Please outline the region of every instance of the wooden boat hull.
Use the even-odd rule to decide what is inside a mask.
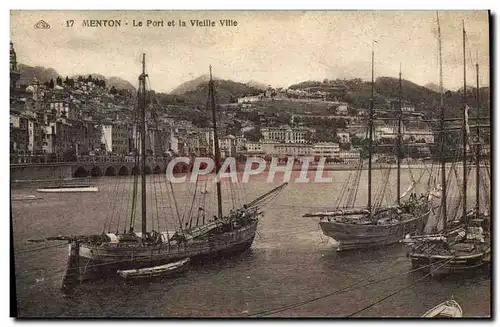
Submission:
[[[85,192],[98,192],[98,187],[65,187],[63,188],[49,188],[37,189],[38,192],[45,193],[64,193]]]
[[[442,303],[436,306],[425,313],[422,317],[427,318],[456,318],[463,317],[463,312],[461,306],[457,302],[453,300],[449,300]]]
[[[177,261],[187,257],[193,260],[201,260],[207,258],[213,258],[244,251],[252,245],[254,239],[258,221],[255,221],[248,225],[234,231],[222,233],[208,238],[204,238],[197,240],[191,240],[186,243],[169,245],[166,243],[145,246],[137,244],[113,244],[107,243],[97,246],[93,246],[86,243],[80,244],[79,249],[78,265],[79,271],[79,279],[82,280],[103,277],[110,274],[116,274],[116,270],[137,269],[165,264]]]
[[[430,255],[415,253],[409,253],[408,255],[411,260],[412,266],[413,269],[422,268],[421,271],[426,272],[432,271],[433,275],[442,274],[446,274],[459,273],[478,268],[483,266],[486,262],[489,255],[490,255],[491,249],[487,249],[486,251],[469,255],[465,255],[454,257],[450,255]]]
[[[428,214],[427,214],[393,224],[381,225],[376,225],[368,224],[364,225],[351,223],[339,222],[333,220],[329,221],[323,218],[319,224],[324,234],[332,238],[338,242],[337,251],[360,249],[397,243],[404,238],[407,234],[415,232],[423,227],[428,219]]]

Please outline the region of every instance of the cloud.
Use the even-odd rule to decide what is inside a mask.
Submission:
[[[20,62],[54,68],[63,75],[97,72],[107,76],[118,76],[135,83],[140,70],[140,55],[145,51],[152,85],[157,91],[170,91],[182,82],[206,73],[210,63],[221,78],[243,81],[254,80],[277,86],[286,86],[307,79],[371,77],[371,43],[375,38],[376,75],[397,76],[402,62],[404,77],[422,85],[433,82],[438,84],[436,24],[435,11],[11,11],[11,39],[14,43]],[[462,20],[465,21],[468,38],[468,51],[474,55],[478,49],[481,72],[489,72],[488,11],[439,11],[442,29],[444,83],[447,88],[460,87],[462,76]],[[81,27],[84,19],[118,19],[129,24],[120,28],[97,28]],[[174,21],[177,27],[151,28],[132,27],[132,22],[148,20]],[[191,27],[189,20],[213,20],[217,27]],[[51,30],[37,31],[32,27],[41,18],[51,25]],[[237,21],[237,27],[221,27],[219,21],[227,19]],[[65,21],[75,19],[75,28],[65,27]],[[486,73],[481,75],[481,84],[488,84],[489,77]],[[179,27],[179,20],[188,21],[188,27]]]

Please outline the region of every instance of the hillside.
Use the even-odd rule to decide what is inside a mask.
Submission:
[[[60,76],[53,68],[47,68],[40,66],[34,67],[22,64],[18,64],[18,68],[21,74],[20,81],[22,83],[28,84],[37,80],[42,83],[52,80],[50,79],[55,79]]]
[[[432,83],[428,83],[423,86],[435,92],[440,92],[440,88],[438,84],[434,83],[430,82]],[[446,92],[449,90],[443,87],[443,91]]]
[[[90,75],[94,78],[96,78],[107,81],[106,82],[106,86],[107,88],[111,88],[113,86],[117,89],[135,90],[135,88],[130,82],[119,77],[104,77],[106,76],[99,74],[93,73],[92,74],[83,74],[80,76],[85,77],[86,77]],[[76,79],[79,75],[75,75],[70,78]]]
[[[52,79],[55,81],[58,77],[65,78],[65,76],[59,74],[55,69],[51,68],[47,68],[40,66],[33,67],[28,65],[20,64],[19,63],[18,67],[21,73],[20,82],[21,84],[25,84],[32,83],[37,79],[42,84],[51,80]],[[106,81],[106,84],[108,88],[115,86],[115,88],[120,89],[135,90],[135,87],[129,82],[119,77],[106,77],[100,74],[91,74],[93,78],[98,78]],[[80,74],[84,77],[87,77],[89,74]],[[70,78],[76,78],[80,75],[75,75]]]
[[[166,96],[163,96],[165,103],[188,104],[200,106],[206,106],[208,94],[208,76],[204,75],[199,77],[196,79],[182,84],[172,92]],[[227,80],[215,79],[216,98],[217,104],[224,104],[238,101],[237,98],[249,95],[256,95],[262,92],[256,88],[250,87],[245,84]],[[198,84],[195,87],[194,84]]]
[[[180,96],[190,92],[194,92],[200,87],[202,87],[202,84],[207,84],[210,78],[208,74],[204,74],[192,80],[183,83],[178,86],[172,91],[168,94],[176,96]],[[251,81],[244,83],[231,82],[239,85],[237,86],[230,86],[226,83],[220,84],[236,90],[230,92],[242,93],[240,91],[244,89],[244,85],[250,89],[242,92],[252,93],[256,92],[255,90],[265,91],[268,87],[264,84],[256,81]],[[212,77],[216,81],[225,81],[217,77]]]
[[[246,83],[246,85],[250,87],[258,89],[263,91],[268,89],[268,86],[263,83],[261,83],[257,81],[252,80]]]
[[[356,108],[369,108],[371,95],[371,82],[363,81],[360,79],[354,79],[350,80],[340,80],[306,81],[292,85],[288,88],[293,89],[301,89],[310,87],[314,87],[321,90],[323,87],[326,92],[333,85],[339,87],[345,87],[346,93],[338,99],[348,103]],[[416,110],[429,114],[429,116],[434,116],[438,113],[438,109],[440,105],[440,93],[432,89],[439,88],[434,84],[430,83],[425,86],[421,86],[410,81],[406,80],[402,80],[401,98],[405,102],[411,103]],[[390,77],[379,77],[375,80],[374,87],[374,103],[376,108],[380,108],[391,109],[391,101],[397,101],[399,94],[399,79]],[[445,111],[447,116],[459,116],[463,107],[463,95],[460,90],[454,91],[445,90],[444,99],[444,103]],[[488,107],[490,95],[488,86],[480,89],[480,102],[483,109]],[[476,101],[476,88],[468,86],[467,91],[467,104],[471,107],[475,107]]]
[[[180,95],[184,94],[188,92],[195,91],[200,84],[209,82],[209,78],[210,78],[208,74],[206,74],[198,77],[192,80],[187,81],[183,83],[178,86],[172,91],[169,93],[172,95]],[[218,78],[214,77],[214,80],[218,80]]]

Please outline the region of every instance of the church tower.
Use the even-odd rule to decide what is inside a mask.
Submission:
[[[20,73],[17,67],[17,62],[16,53],[14,49],[13,44],[14,43],[10,42],[10,87],[11,89],[15,89],[20,78]]]

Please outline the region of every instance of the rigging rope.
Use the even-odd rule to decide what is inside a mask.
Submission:
[[[414,281],[397,290],[378,300],[374,302],[369,305],[362,308],[346,316],[347,317],[351,317],[385,300],[414,285],[430,275],[431,275],[436,271],[442,267],[447,263],[452,261],[455,257],[452,257],[452,258],[443,263],[438,267],[432,270],[428,273]]]
[[[376,272],[371,274],[366,277],[356,281],[346,286],[329,293],[316,297],[307,300],[294,303],[273,309],[259,312],[251,315],[252,316],[266,316],[302,306],[322,299],[330,297],[334,295],[345,293],[353,290],[363,288],[367,286],[380,283],[401,276],[410,274],[414,272],[428,268],[437,263],[434,263],[416,268],[405,272],[392,275],[381,279],[375,280],[370,280],[374,277],[379,276],[383,272],[388,271],[394,268],[405,259],[398,259],[388,266]],[[366,281],[370,282],[363,284],[362,283]],[[363,285],[355,286],[359,284]]]

